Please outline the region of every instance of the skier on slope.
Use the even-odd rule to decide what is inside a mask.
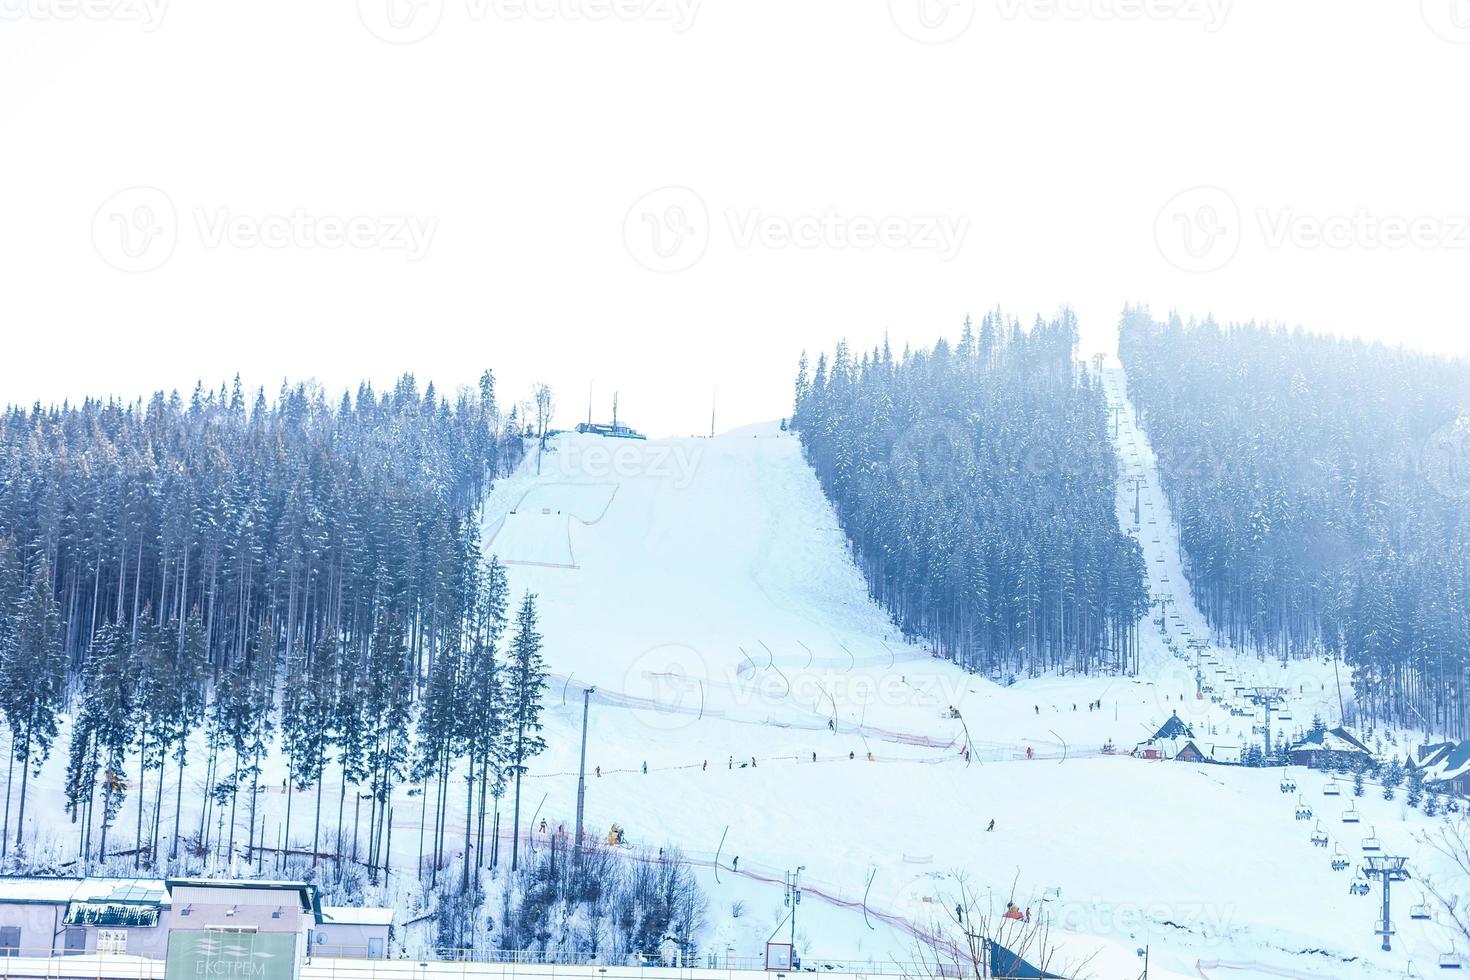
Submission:
[[[642,773],[646,775],[648,772],[648,765],[646,759],[642,764]]]
[[[995,821],[993,817],[989,823],[988,827],[986,829],[987,832],[993,832],[995,829]]]

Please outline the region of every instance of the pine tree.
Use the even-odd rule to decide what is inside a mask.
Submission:
[[[1408,769],[1406,801],[1411,808],[1417,808],[1424,796],[1424,773],[1418,766]]]
[[[514,809],[512,851],[512,872],[518,865],[519,824],[521,808],[521,780],[527,770],[526,761],[545,750],[546,744],[540,734],[542,727],[540,719],[543,692],[546,686],[546,670],[541,653],[542,639],[537,629],[537,613],[534,594],[526,592],[517,615],[509,653],[507,703],[508,715],[507,722],[513,733],[511,745],[509,772],[514,778]]]
[[[28,588],[22,595],[0,664],[0,703],[12,736],[12,761],[21,765],[21,782],[15,838],[17,848],[22,847],[29,777],[33,769],[38,772],[48,757],[58,729],[57,715],[63,700],[66,664],[61,641],[60,615],[52,590],[50,566],[43,562],[36,568]],[[8,827],[0,844],[0,854],[5,854],[4,840],[8,840]]]

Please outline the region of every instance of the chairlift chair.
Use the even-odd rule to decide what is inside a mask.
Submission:
[[[1355,824],[1360,822],[1360,814],[1353,806],[1342,812],[1342,822],[1346,824],[1350,823]]]
[[[1363,839],[1361,844],[1362,850],[1366,853],[1376,853],[1381,852],[1382,848],[1381,842],[1376,836],[1376,827],[1370,836]]]
[[[1323,828],[1320,820],[1318,820],[1316,827],[1310,839],[1313,846],[1325,848],[1328,846],[1329,840],[1328,836]]]
[[[1331,780],[1323,786],[1323,796],[1340,796],[1341,792],[1340,788],[1336,780]]]
[[[1439,958],[1439,965],[1441,969],[1459,970],[1463,968],[1463,960],[1457,952],[1441,954]]]
[[[1431,907],[1422,899],[1420,903],[1415,905],[1410,908],[1410,919],[1420,921],[1429,920],[1433,918]]]

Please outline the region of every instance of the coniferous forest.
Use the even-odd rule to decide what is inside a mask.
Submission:
[[[1215,322],[1155,321],[1146,309],[1128,309],[1122,317],[1120,350],[1135,405],[1158,453],[1161,477],[1179,526],[1186,571],[1197,603],[1223,638],[1283,659],[1320,653],[1341,654],[1350,666],[1359,706],[1372,719],[1429,727],[1449,735],[1470,735],[1465,705],[1470,682],[1470,538],[1464,465],[1470,414],[1470,364],[1371,344],[1252,324],[1222,326]]]
[[[1100,379],[1074,364],[1077,324],[1069,311],[1029,330],[997,313],[985,316],[977,331],[967,319],[960,340],[894,357],[886,347],[857,355],[842,344],[810,368],[804,358],[797,379],[793,423],[872,592],[903,630],[970,669],[994,674],[1037,673],[1048,670],[1123,671],[1135,668],[1136,626],[1149,604],[1139,543],[1123,534],[1115,511],[1116,466]]]
[[[518,409],[500,413],[490,372],[449,399],[406,376],[383,394],[367,385],[333,403],[315,386],[283,387],[275,399],[226,387],[129,403],[89,400],[78,406],[12,408],[0,417],[0,695],[11,747],[0,852],[23,847],[29,779],[53,752],[66,754],[66,807],[81,868],[123,854],[136,867],[162,868],[188,854],[258,855],[261,848],[307,842],[312,865],[326,848],[377,875],[388,863],[394,786],[411,781],[436,802],[429,852],[442,855],[448,831],[444,806],[450,779],[470,785],[462,875],[487,844],[486,812],[506,792],[516,793],[529,757],[541,750],[539,712],[544,678],[534,596],[510,597],[503,568],[481,559],[477,513],[490,482],[512,470],[524,452]],[[292,812],[288,793],[283,837],[256,818],[264,762],[275,752],[299,792],[314,791],[308,812]]]

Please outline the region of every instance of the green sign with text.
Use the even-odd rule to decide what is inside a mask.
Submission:
[[[294,980],[296,973],[296,950],[297,936],[293,933],[264,933],[207,929],[203,930],[173,930],[169,937],[165,976],[167,980]]]

